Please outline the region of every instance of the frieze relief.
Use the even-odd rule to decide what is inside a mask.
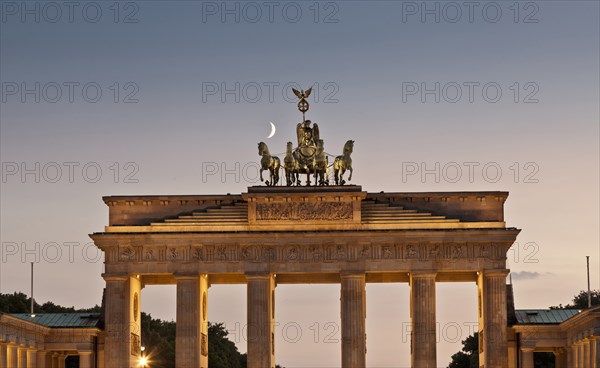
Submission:
[[[285,203],[256,203],[256,220],[261,221],[296,221],[300,220],[305,221],[328,221],[353,220],[353,202],[287,202]]]
[[[106,258],[106,263],[155,262],[204,262],[208,263],[239,262],[332,262],[370,260],[376,261],[397,260],[416,260],[420,261],[437,260],[479,259],[505,259],[508,244],[498,243],[430,243],[426,242],[388,243],[370,243],[362,242],[349,244],[337,243],[313,244],[195,244],[186,246],[156,245],[107,247]]]

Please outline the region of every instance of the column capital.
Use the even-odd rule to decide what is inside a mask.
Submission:
[[[340,278],[345,279],[353,278],[364,279],[366,276],[365,272],[359,271],[343,271],[341,272],[340,273]]]
[[[81,356],[93,355],[93,351],[78,351],[77,354]]]
[[[416,271],[411,271],[410,273],[410,277],[413,278],[436,278],[437,274],[438,273],[434,271],[424,270],[422,271],[420,270]]]
[[[198,273],[174,273],[173,276],[177,281],[182,280],[197,280],[200,278],[200,274]]]
[[[507,277],[510,272],[510,270],[506,269],[485,269],[479,272],[482,272],[484,277]]]
[[[245,275],[246,279],[249,280],[260,280],[269,279],[274,276],[273,275],[273,274],[269,272],[246,272]]]
[[[100,276],[102,276],[104,280],[108,282],[111,281],[127,281],[130,276],[129,274],[110,274],[104,273]]]
[[[534,346],[521,346],[520,349],[523,352],[534,352],[535,348]]]

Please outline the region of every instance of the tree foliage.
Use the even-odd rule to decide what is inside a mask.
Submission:
[[[448,368],[475,368],[479,367],[478,337],[478,333],[476,331],[474,334],[469,336],[464,340],[462,342],[463,345],[462,350],[453,355],[452,355],[450,364],[449,364]]]
[[[588,296],[586,290],[581,290],[578,294],[574,296],[572,302],[564,306],[561,303],[557,306],[553,306],[549,309],[588,309]],[[591,293],[592,307],[600,305],[600,290],[591,290]]]
[[[0,294],[0,312],[5,313],[29,313],[31,306],[31,299],[26,294],[18,292],[11,294]],[[64,313],[85,312],[96,313],[100,312],[100,306],[97,305],[93,307],[76,309],[75,307],[66,307],[60,306],[48,301],[41,305],[34,301],[34,313]]]

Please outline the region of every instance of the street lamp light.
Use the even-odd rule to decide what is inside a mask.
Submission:
[[[143,346],[141,346],[141,357],[139,358],[138,365],[141,367],[148,367],[149,360],[148,359],[145,354],[145,347]]]

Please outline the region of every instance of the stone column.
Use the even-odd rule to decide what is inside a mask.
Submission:
[[[365,273],[345,273],[341,275],[341,322],[342,344],[342,368],[358,368],[366,366],[366,294]]]
[[[80,351],[78,352],[79,358],[79,368],[94,368],[94,362],[93,358],[94,356],[92,351]]]
[[[18,356],[17,345],[13,343],[9,343],[7,346],[7,358],[6,360],[7,368],[13,368],[18,367]]]
[[[570,345],[569,345],[567,349],[567,367],[572,368],[570,367],[575,367],[577,363],[577,347],[574,343]]]
[[[268,273],[246,273],[247,286],[247,368],[274,368],[275,364],[274,353],[274,295],[275,281],[273,275]]]
[[[590,339],[586,338],[585,337],[582,341],[583,349],[583,355],[581,363],[582,367],[590,367],[590,355],[591,357],[590,350]]]
[[[42,351],[38,350],[37,352],[36,350],[36,368],[51,368],[51,360],[50,356],[46,351]]]
[[[410,275],[410,305],[411,327],[411,364],[413,368],[436,368],[436,293],[436,287],[435,283],[436,273],[430,272],[412,272]]]
[[[208,336],[207,303],[208,281],[206,275],[201,276],[196,274],[194,275],[175,275],[177,282],[177,310],[176,318],[177,322],[176,333],[176,363],[177,367],[188,368],[208,368]]]
[[[140,354],[141,340],[141,283],[138,277],[130,275],[110,275],[104,274],[103,276],[106,281],[105,332],[105,348],[107,352],[105,361],[106,367],[115,367],[132,368],[137,367]]]
[[[51,367],[54,368],[58,368],[59,364],[59,353],[53,352],[52,354]]]
[[[509,271],[502,268],[502,270],[487,270],[479,272],[478,281],[479,317],[479,357],[480,367],[489,368],[502,368],[508,366],[507,329],[506,288],[506,277]]]
[[[27,366],[27,349],[26,347],[21,345],[17,347],[17,366],[20,368],[26,368]]]
[[[578,368],[586,368],[588,367],[584,367],[585,351],[585,345],[581,339],[577,343],[578,350],[576,366]]]
[[[8,366],[8,344],[5,342],[1,342],[0,345],[0,368],[7,368]]]
[[[521,350],[521,368],[534,368],[534,348],[532,347],[522,347]]]
[[[564,349],[561,348],[554,351],[555,361],[555,368],[567,368],[565,358],[566,360],[566,353]]]
[[[37,350],[35,349],[30,348],[29,350],[28,348],[26,353],[27,359],[27,363],[26,367],[29,368],[38,368],[37,359]]]
[[[600,336],[593,336],[591,340],[592,343],[590,347],[591,355],[591,368],[600,368]]]
[[[65,368],[66,361],[67,355],[63,353],[60,353],[58,356],[57,360],[58,362],[57,368]]]

